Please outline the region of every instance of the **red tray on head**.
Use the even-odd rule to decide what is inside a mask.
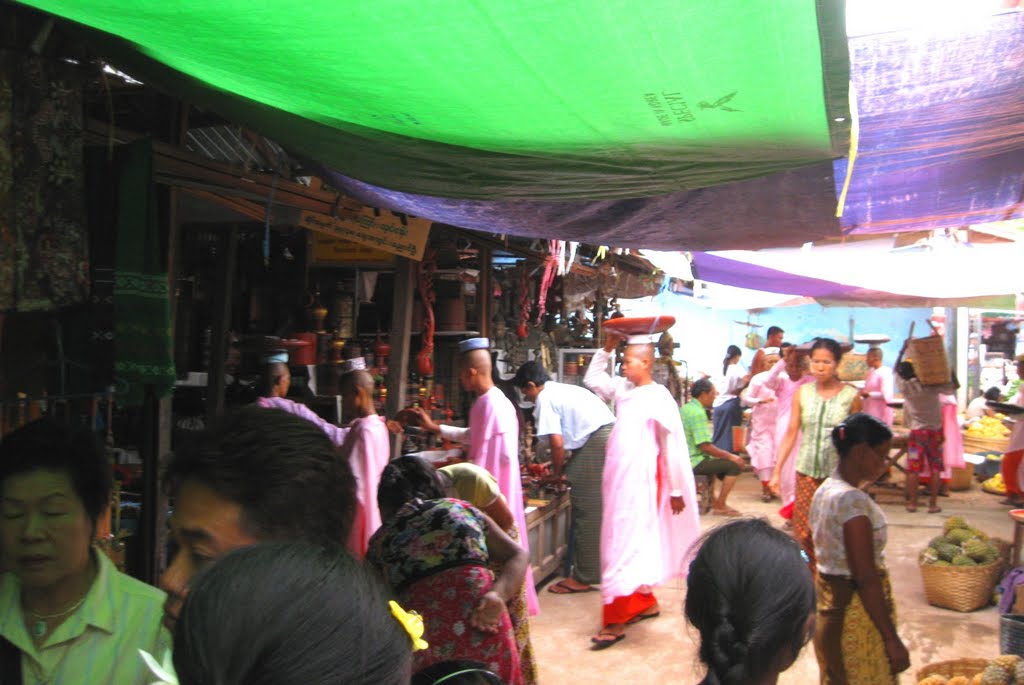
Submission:
[[[675,324],[675,316],[663,315],[654,317],[623,317],[605,320],[602,324],[604,328],[626,335],[640,335],[660,333],[667,331]]]

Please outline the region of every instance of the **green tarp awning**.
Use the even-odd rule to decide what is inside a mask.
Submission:
[[[250,2],[231,0],[27,0],[26,4],[86,26],[102,42],[94,47],[132,75],[256,129],[295,150],[367,182],[426,195],[486,199],[554,199],[640,197],[738,180],[842,156],[847,153],[847,58],[842,3],[800,0],[671,0],[428,2],[421,0]]]

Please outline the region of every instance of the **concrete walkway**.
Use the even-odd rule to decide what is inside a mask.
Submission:
[[[657,683],[690,684],[700,681],[702,670],[696,658],[696,633],[681,615],[687,585],[678,581],[657,591],[662,611],[661,617],[631,627],[625,640],[602,652],[591,652],[589,640],[599,626],[601,605],[599,592],[561,596],[541,591],[541,614],[531,620],[541,684]],[[944,519],[953,514],[964,516],[971,524],[994,537],[1012,541],[1013,524],[1007,513],[1010,508],[998,502],[1002,498],[982,492],[976,482],[969,491],[952,493],[950,498],[940,498],[941,514],[926,514],[926,502],[915,514],[904,511],[901,491],[881,493],[877,499],[889,518],[887,561],[897,599],[898,631],[911,652],[912,666],[899,682],[916,684],[915,671],[928,663],[964,657],[994,658],[999,652],[998,612],[994,606],[966,614],[930,606],[925,599],[916,557],[930,539],[941,533]],[[765,516],[777,526],[783,521],[776,513],[777,503],[765,504],[760,501],[760,484],[752,474],[744,473],[729,500],[733,507],[753,516]],[[808,645],[792,668],[782,675],[779,682],[784,685],[804,685],[818,682],[818,670],[812,646]],[[702,526],[705,530],[726,520],[709,514],[702,516]]]

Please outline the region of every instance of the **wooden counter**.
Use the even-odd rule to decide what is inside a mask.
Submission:
[[[571,507],[569,495],[565,493],[548,499],[529,499],[526,506],[527,537],[530,550],[530,560],[535,582],[538,586],[551,575],[560,569],[567,555]]]

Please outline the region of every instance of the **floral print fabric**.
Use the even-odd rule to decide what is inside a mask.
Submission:
[[[468,503],[453,499],[415,500],[404,505],[391,520],[385,523],[370,540],[367,556],[382,572],[389,585],[398,593],[413,581],[454,566],[463,565],[487,566],[486,523],[478,510]]]
[[[73,66],[46,58],[5,50],[0,51],[0,311],[47,311],[86,300],[89,285],[82,146],[82,86]]]

